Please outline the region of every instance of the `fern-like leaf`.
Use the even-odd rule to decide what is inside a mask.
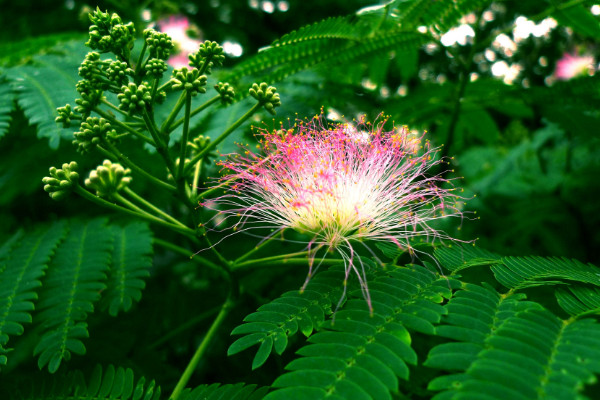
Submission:
[[[87,382],[81,371],[70,371],[64,374],[59,373],[48,378],[47,375],[32,379],[35,384],[26,385],[22,382],[14,383],[7,393],[0,389],[0,395],[6,395],[9,400],[36,400],[41,399],[64,400],[159,400],[161,393],[160,387],[156,385],[154,381],[147,382],[146,378],[142,377],[136,380],[132,370],[110,365],[105,370],[97,364]]]
[[[484,350],[486,341],[508,318],[525,309],[537,307],[535,303],[523,301],[524,294],[516,294],[503,297],[487,285],[481,286],[470,284],[465,284],[462,289],[458,291],[445,307],[448,313],[442,320],[443,324],[436,327],[436,335],[459,341],[445,343],[438,345],[431,350],[424,365],[448,371],[465,371],[476,359],[478,354]],[[460,381],[462,374],[441,377],[431,382],[430,389],[437,390],[448,387],[451,383]]]
[[[326,315],[332,314],[332,306],[342,295],[343,268],[337,267],[317,274],[308,284],[303,292],[291,291],[285,293],[277,299],[260,307],[256,312],[249,315],[244,319],[245,323],[237,327],[232,331],[232,335],[245,335],[234,342],[228,349],[228,355],[233,355],[257,344],[260,346],[253,360],[252,368],[255,369],[261,366],[267,360],[273,349],[280,355],[287,348],[288,338],[300,332],[308,337],[323,324]]]
[[[38,137],[48,138],[50,147],[54,149],[58,148],[60,139],[72,139],[72,130],[63,129],[56,124],[55,119],[57,115],[56,108],[73,101],[76,95],[75,86],[78,80],[77,67],[82,60],[75,57],[64,57],[56,55],[42,55],[35,58],[35,64],[19,66],[6,69],[6,77],[19,106],[24,112],[30,123],[38,125]]]
[[[84,322],[88,313],[94,310],[93,303],[100,299],[100,292],[105,289],[106,273],[108,269],[112,250],[112,237],[111,230],[107,228],[103,219],[96,219],[84,224],[74,222],[66,240],[57,250],[44,281],[44,287],[38,306],[40,312],[35,319],[42,324],[43,334],[34,351],[34,355],[39,354],[38,364],[41,369],[47,364],[49,372],[55,372],[63,360],[69,360],[72,353],[85,354],[85,347],[81,339],[88,337],[87,326]]]
[[[473,246],[466,246],[455,245],[447,247],[437,247],[433,253],[442,266],[453,272],[455,272],[475,266],[488,265],[498,263],[501,257],[501,256],[480,248]]]
[[[600,288],[589,285],[582,285],[580,286],[570,286],[566,288],[562,287],[558,288],[555,293],[558,303],[562,309],[571,315],[577,317],[589,314],[600,314]]]
[[[5,365],[7,361],[7,351],[4,347],[12,335],[20,335],[24,332],[23,324],[32,322],[31,312],[34,308],[33,301],[37,299],[37,290],[41,285],[40,279],[43,275],[49,261],[56,247],[66,231],[64,223],[59,223],[54,225],[49,229],[31,233],[27,235],[19,241],[22,235],[18,233],[12,239],[6,242],[13,244],[11,253],[0,263],[0,365]]]
[[[503,257],[500,264],[492,266],[492,270],[497,280],[506,287],[518,289],[522,288],[552,284],[560,284],[566,281],[573,281],[592,284],[600,287],[600,268],[590,264],[586,265],[576,260],[554,258],[532,257]]]
[[[335,323],[330,327],[324,324],[322,330],[309,338],[310,344],[297,351],[302,357],[291,362],[285,368],[291,371],[277,378],[272,386],[280,388],[266,396],[267,400],[319,398],[390,399],[391,393],[398,392],[398,378],[407,379],[409,372],[407,365],[416,363],[417,357],[411,346],[411,338],[408,329],[430,334],[435,331],[433,324],[439,321],[445,309],[438,304],[451,295],[451,287],[458,283],[439,276],[427,268],[414,266],[369,274],[369,288],[374,310],[373,316],[369,313],[360,291],[351,293],[349,302],[335,315]]]
[[[14,97],[10,87],[4,79],[0,79],[0,138],[5,135],[8,130],[10,124],[11,118],[11,112],[15,109]]]
[[[445,399],[457,395],[462,398],[510,399],[557,399],[578,398],[585,384],[596,381],[594,375],[600,371],[600,363],[598,359],[600,352],[600,324],[592,319],[562,321],[547,310],[538,308],[529,308],[506,319],[496,331],[485,339],[485,349],[476,354],[476,361],[471,364],[460,378],[452,380],[445,377],[433,381],[429,388],[435,389],[441,383],[450,390],[435,397],[437,399]]]
[[[223,399],[232,400],[262,400],[268,390],[268,387],[257,388],[257,385],[245,385],[242,383],[237,384],[230,384],[222,385],[218,384],[202,385],[192,390],[188,389],[181,393],[179,400],[219,400]]]
[[[147,224],[143,223],[133,223],[123,227],[113,225],[111,229],[114,239],[114,246],[107,290],[103,300],[108,306],[109,314],[115,316],[121,311],[129,312],[134,301],[138,302],[141,298],[145,283],[144,279],[150,275],[149,270],[152,264],[152,260],[150,256],[152,252],[152,234]]]

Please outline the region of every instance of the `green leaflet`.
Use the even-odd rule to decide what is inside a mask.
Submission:
[[[267,359],[273,349],[281,355],[287,346],[288,338],[300,332],[308,337],[323,324],[326,315],[332,314],[332,305],[339,300],[342,293],[343,268],[332,268],[316,275],[308,284],[304,292],[290,291],[285,293],[277,299],[260,307],[256,312],[249,315],[244,319],[245,323],[235,328],[231,334],[240,334],[245,335],[233,343],[228,350],[228,355],[233,355],[257,344],[260,346],[252,364],[252,370],[260,367]]]
[[[64,236],[66,229],[65,223],[58,223],[47,229],[42,229],[24,236],[19,232],[3,245],[2,251],[9,247],[8,244],[12,244],[11,250],[0,263],[0,365],[6,364],[7,359],[5,346],[9,340],[9,336],[20,335],[24,332],[23,324],[32,322],[31,313],[34,309],[34,302],[37,298],[37,291],[41,284],[40,280],[55,249]]]
[[[509,288],[523,288],[551,284],[557,284],[564,283],[565,280],[587,283],[600,286],[600,269],[590,264],[586,265],[576,260],[554,258],[532,257],[505,257],[501,259],[502,264],[492,266],[492,270],[496,278],[500,283]]]
[[[0,138],[5,135],[8,130],[11,120],[11,112],[15,109],[14,97],[10,88],[8,84],[5,79],[0,78]]]
[[[58,248],[48,271],[38,305],[39,312],[35,319],[43,325],[43,334],[34,351],[35,356],[39,354],[38,363],[40,368],[48,365],[49,372],[56,372],[62,361],[70,359],[71,353],[84,354],[85,350],[82,340],[89,335],[85,321],[87,314],[94,311],[94,303],[100,299],[100,291],[106,288],[105,282],[112,249],[112,235],[104,219],[96,219],[84,224],[73,224],[65,242]]]
[[[221,399],[240,400],[261,400],[265,395],[269,387],[263,387],[259,388],[255,385],[244,385],[242,382],[237,384],[226,384],[222,385],[218,384],[202,385],[192,390],[186,389],[179,398],[179,400],[217,400]]]
[[[137,302],[141,299],[142,291],[145,287],[145,280],[150,274],[149,269],[152,264],[152,234],[147,224],[138,222],[121,227],[115,225],[111,227],[114,242],[111,267],[108,276],[108,288],[104,295],[103,302],[108,308],[110,316],[115,316],[121,311],[127,312],[131,309],[133,302]]]
[[[442,394],[434,398],[448,398],[452,393],[469,398],[476,396],[483,396],[490,399],[504,399],[508,398],[523,399],[555,399],[576,398],[585,383],[593,382],[593,374],[600,372],[600,364],[597,360],[600,353],[600,324],[590,319],[562,321],[545,309],[529,308],[510,317],[491,335],[485,341],[486,345],[464,374],[458,376],[455,384],[446,378],[432,381],[430,389],[441,389],[440,383],[445,383],[447,389],[450,393]]]
[[[440,263],[444,267],[455,273],[460,270],[476,266],[483,266],[497,263],[501,257],[501,256],[475,246],[467,246],[453,245],[448,247],[437,247],[434,252],[435,257]]]
[[[22,65],[5,69],[5,79],[12,92],[17,103],[32,124],[37,124],[39,138],[48,138],[50,147],[54,149],[58,148],[61,139],[71,140],[73,131],[64,129],[55,123],[54,119],[57,115],[56,108],[73,101],[76,96],[75,85],[78,81],[77,68],[81,61],[82,48],[71,44],[64,46],[69,56],[47,55],[34,56],[35,63],[31,65]],[[4,114],[0,103],[0,116]],[[7,84],[2,83],[0,89]]]
[[[396,268],[385,271],[370,273],[369,288],[375,314],[371,316],[360,291],[350,292],[348,302],[337,312],[332,325],[323,325],[319,332],[309,338],[309,344],[297,351],[302,357],[291,362],[285,368],[291,371],[276,379],[272,386],[282,388],[267,395],[266,399],[317,398],[328,396],[335,398],[370,399],[390,399],[392,393],[398,393],[398,378],[408,379],[407,363],[415,364],[418,358],[411,346],[411,338],[407,329],[427,333],[434,333],[433,324],[438,323],[445,309],[437,303],[450,296],[451,289],[457,282],[440,277],[427,268],[415,266],[408,268]]]

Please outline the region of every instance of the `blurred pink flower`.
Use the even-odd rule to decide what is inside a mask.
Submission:
[[[176,15],[156,21],[160,31],[169,35],[176,46],[175,53],[168,59],[167,63],[175,68],[187,67],[189,62],[188,56],[190,53],[194,53],[198,51],[201,40],[189,37],[189,30],[193,28],[186,16]]]
[[[554,75],[557,80],[569,80],[575,77],[587,75],[594,71],[594,57],[590,55],[579,56],[575,54],[564,53],[562,58],[557,61]]]
[[[230,188],[229,192],[201,205],[209,209],[218,210],[216,217],[235,218],[234,231],[246,231],[255,228],[274,228],[273,236],[288,228],[307,234],[312,238],[308,241],[310,264],[307,282],[316,270],[313,266],[315,255],[322,248],[339,253],[344,260],[346,272],[344,287],[351,272],[355,272],[370,309],[371,305],[363,263],[353,247],[368,240],[390,242],[412,253],[417,252],[410,244],[411,239],[419,237],[431,241],[454,239],[430,226],[431,222],[448,216],[463,217],[460,208],[463,198],[456,194],[450,180],[443,177],[443,167],[436,175],[427,173],[432,167],[448,163],[436,156],[440,148],[433,148],[428,141],[405,128],[383,131],[384,120],[376,126],[362,121],[356,125],[343,123],[324,128],[321,118],[318,116],[307,122],[297,122],[292,129],[272,131],[260,130],[258,152],[245,147],[243,154],[234,154],[219,163],[227,173],[220,180],[221,184]]]

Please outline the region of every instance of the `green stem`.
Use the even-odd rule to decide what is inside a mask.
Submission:
[[[247,270],[252,269],[256,266],[259,267],[264,267],[276,265],[278,266],[289,265],[307,265],[308,262],[306,257],[300,258],[290,258],[286,259],[279,256],[272,257],[266,257],[266,258],[250,260],[239,264],[235,266],[232,270],[238,272],[243,270]],[[335,265],[344,263],[344,259],[323,259],[318,262],[322,265]],[[283,256],[291,256],[289,254]]]
[[[152,146],[156,147],[156,143],[153,139],[149,138],[138,131],[130,127],[126,124],[118,120],[111,115],[100,109],[97,106],[93,111],[110,122],[120,127],[136,136],[152,145]]]
[[[191,328],[197,324],[203,321],[210,316],[211,316],[219,311],[221,307],[217,306],[210,309],[202,313],[180,325],[176,328],[171,330],[159,339],[152,343],[147,346],[147,349],[150,350],[154,349],[167,342],[172,338],[187,330]]]
[[[189,236],[195,237],[195,231],[188,228],[184,229],[167,222],[159,218],[146,213],[141,213],[110,202],[95,195],[82,188],[80,185],[75,185],[74,190],[75,192],[84,198],[91,201],[96,204],[103,206],[115,211],[123,212],[130,215],[147,220]]]
[[[191,99],[192,97],[190,93],[186,91],[185,107],[184,118],[183,131],[181,139],[180,148],[180,154],[178,170],[176,180],[184,180],[184,170],[188,138],[189,134],[189,125],[191,109]]]
[[[195,169],[191,188],[193,191],[194,196],[192,198],[198,199],[199,198],[195,196],[197,195],[198,183],[199,179],[202,165],[202,161],[196,162]]]
[[[175,170],[174,165],[171,159],[167,145],[163,141],[161,137],[157,127],[153,120],[148,113],[148,110],[144,110],[143,115],[144,120],[148,129],[157,145],[157,150],[162,156],[169,171],[174,178],[175,176]]]
[[[161,126],[160,131],[165,135],[170,132],[169,127],[181,109],[184,105],[186,101],[187,96],[186,91],[183,91],[180,96],[175,106],[172,110],[167,118]]]
[[[140,196],[128,187],[126,187],[122,190],[138,202],[142,204],[164,218],[170,221],[174,224],[179,226],[183,228],[188,228],[184,224],[170,215],[160,209]]]
[[[142,65],[144,56],[147,48],[147,43],[145,39],[143,45],[143,46],[135,66],[136,69],[135,72],[137,76],[141,76],[142,71],[143,73],[144,65]]]
[[[192,158],[186,169],[187,170],[198,161],[201,159],[220,143],[230,134],[249,118],[258,110],[263,106],[260,102],[255,104],[255,105],[232,125],[218,137],[213,141],[210,142],[202,151]]]
[[[183,373],[170,397],[170,400],[177,400],[181,393],[185,387],[207,348],[223,322],[229,311],[233,306],[233,300],[229,297],[223,305],[219,313],[212,324]]]
[[[172,185],[163,181],[156,177],[152,175],[136,164],[118,150],[115,146],[108,142],[105,142],[104,145],[108,147],[109,150],[104,149],[102,146],[98,145],[98,149],[106,155],[116,157],[118,161],[122,162],[125,165],[151,182],[164,189],[171,191],[175,191],[177,189]]]
[[[211,261],[188,250],[172,243],[158,238],[153,238],[153,242],[174,252],[185,256],[194,261],[198,263],[226,274],[228,273],[226,269]]]
[[[126,117],[131,117],[128,113],[120,109],[115,105],[110,102],[103,97],[101,101],[101,102],[122,115]],[[132,118],[138,122],[143,122],[141,121],[143,120],[138,117],[134,117]]]
[[[221,95],[217,95],[200,106],[190,112],[190,119],[193,115],[194,116],[210,106],[216,102],[220,100]],[[168,132],[170,133],[185,121],[185,118],[181,118],[178,120],[169,127]]]
[[[235,260],[233,261],[232,265],[235,266],[241,263],[241,262],[249,257],[258,251],[273,240],[275,239],[275,238],[280,232],[283,233],[283,231],[280,231],[263,241],[257,245],[251,250],[246,253]]]

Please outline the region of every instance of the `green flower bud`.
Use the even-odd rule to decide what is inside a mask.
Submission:
[[[128,67],[127,63],[120,61],[116,60],[111,62],[107,68],[106,71],[109,80],[113,82],[118,86],[128,85],[129,81],[128,76],[134,76],[134,71]]]
[[[76,86],[77,91],[79,92],[81,97],[75,100],[76,106],[75,111],[84,115],[88,116],[93,108],[100,104],[103,96],[103,91],[97,87],[94,83],[88,80],[80,80]]]
[[[96,52],[89,52],[84,59],[79,69],[79,76],[89,81],[94,81],[103,75],[99,62],[100,60],[100,54]]]
[[[213,66],[221,66],[225,58],[223,47],[218,44],[218,43],[207,40],[201,44],[198,52],[189,55],[190,62],[189,65],[196,68],[200,69],[207,63],[208,63],[204,71],[209,75]]]
[[[145,82],[137,86],[133,83],[130,83],[126,86],[122,86],[121,91],[117,96],[120,101],[119,108],[128,112],[129,116],[135,113],[142,113],[147,106],[149,106],[152,101],[151,91]]]
[[[199,93],[205,93],[206,91],[205,85],[207,81],[207,76],[199,74],[199,70],[195,68],[191,70],[186,69],[188,68],[182,67],[184,68],[173,70],[173,76],[171,80],[173,82],[172,89],[177,90],[184,90],[189,92],[192,96],[196,96]]]
[[[102,12],[98,7],[95,12],[90,14],[89,17],[92,24],[89,29],[89,39],[85,44],[91,48],[96,49],[102,53],[111,51],[117,54],[121,54],[123,49],[132,49],[135,36],[135,31],[133,23],[123,24],[121,19],[116,13],[110,14]]]
[[[153,59],[149,59],[144,67],[146,75],[151,76],[155,78],[160,78],[167,69],[167,65],[165,61],[160,59],[155,58]]]
[[[214,86],[216,90],[221,96],[221,101],[223,105],[230,104],[232,103],[235,96],[235,92],[232,86],[228,83],[219,82]]]
[[[74,113],[73,112],[70,104],[67,104],[63,107],[57,108],[58,115],[55,119],[55,122],[62,123],[63,128],[69,128],[71,124],[71,119],[79,119],[81,118]]]
[[[164,60],[168,59],[168,58],[175,46],[172,41],[170,37],[165,33],[160,33],[152,29],[145,29],[144,34],[145,40],[151,57],[160,59]]]
[[[250,95],[259,101],[260,104],[270,113],[274,115],[276,114],[274,108],[281,105],[280,97],[278,93],[276,93],[276,88],[268,85],[263,81],[260,85],[255,83],[252,86],[249,90]]]
[[[116,134],[116,130],[112,128],[111,124],[103,118],[93,117],[88,117],[85,121],[81,123],[80,131],[74,133],[75,140],[73,142],[81,153],[87,152],[104,140],[114,140]]]
[[[130,169],[126,169],[117,163],[113,163],[109,160],[104,160],[103,164],[90,172],[89,176],[85,181],[85,185],[90,188],[95,190],[97,195],[101,197],[109,197],[125,188],[131,181]]]
[[[77,163],[73,161],[74,162],[62,164],[62,170],[52,166],[49,170],[50,176],[45,177],[41,180],[44,184],[44,189],[50,196],[53,200],[59,200],[65,197],[73,188],[73,186],[77,184],[79,178],[79,174],[77,172],[78,167]]]

